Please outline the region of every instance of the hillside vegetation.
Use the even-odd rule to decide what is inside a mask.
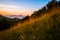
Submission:
[[[40,18],[35,20],[35,21],[22,26],[16,26],[19,28],[14,27],[16,28],[12,28],[9,30],[1,31],[0,34],[0,40],[60,40],[60,14],[47,14],[45,15]]]
[[[45,10],[45,11],[42,9],[35,12],[30,16],[32,17],[28,17],[28,16],[21,20],[22,22],[16,23],[18,24],[9,29],[2,31],[0,31],[0,40],[60,40],[60,1],[56,2],[58,1],[53,1],[53,0],[46,5],[50,5],[49,6],[45,6],[47,7]],[[52,3],[52,4],[51,5],[51,3]],[[52,5],[54,6],[51,6]],[[23,20],[24,21],[22,21],[22,20]],[[45,7],[44,7],[44,8],[45,8]]]

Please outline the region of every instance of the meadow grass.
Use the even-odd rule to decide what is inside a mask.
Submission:
[[[10,30],[0,31],[0,40],[60,40],[60,14],[54,13],[56,14],[46,14],[43,16],[36,19],[30,21],[30,22],[23,24],[18,24],[17,27],[13,26],[15,27],[8,29]]]

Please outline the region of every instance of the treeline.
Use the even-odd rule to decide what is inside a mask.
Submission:
[[[33,19],[43,16],[45,14],[51,13],[52,9],[59,7],[60,8],[60,0],[59,1],[55,0],[50,0],[52,1],[48,2],[48,4],[45,4],[47,5],[43,7],[37,11],[33,12],[34,13],[30,16],[27,16],[21,20],[21,22],[28,21],[30,20],[28,19],[35,18]],[[58,9],[57,8],[57,10],[58,10]],[[59,9],[59,10],[60,10],[60,9]]]
[[[47,13],[50,13],[53,8],[60,7],[60,0],[59,1],[55,0],[51,0],[48,4],[41,9],[37,11],[36,11],[30,16],[36,18],[37,17],[41,17],[39,16],[43,15]]]
[[[59,1],[55,0],[51,0],[51,1],[47,3],[49,4],[45,4],[47,5],[43,7],[37,11],[33,12],[34,13],[30,16],[27,16],[20,21],[23,22],[27,20],[28,21],[30,20],[28,19],[35,18],[33,19],[43,16],[45,14],[47,14],[51,12],[52,10],[53,9],[59,7],[60,8],[60,0]],[[58,10],[58,9],[57,8],[57,10]],[[60,10],[60,9],[59,9],[59,10]]]

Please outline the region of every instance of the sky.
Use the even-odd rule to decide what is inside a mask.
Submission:
[[[0,0],[0,15],[22,15],[27,16],[25,15],[30,15],[35,11],[39,10],[40,9],[47,4],[50,0]]]

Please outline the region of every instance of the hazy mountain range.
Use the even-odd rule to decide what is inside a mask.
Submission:
[[[11,19],[16,18],[21,19],[25,17],[26,16],[20,15],[9,15],[4,17],[13,18]]]

